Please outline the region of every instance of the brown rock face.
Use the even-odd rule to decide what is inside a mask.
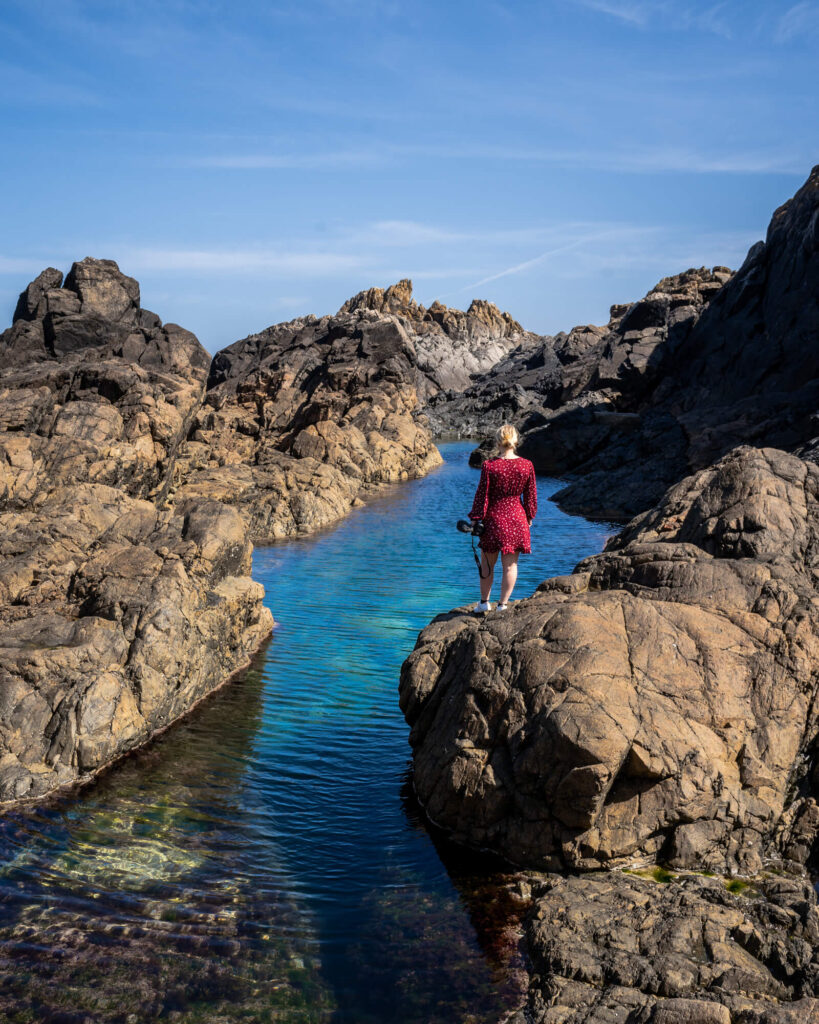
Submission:
[[[439,617],[423,631],[401,674],[401,706],[412,729],[416,789],[431,818],[466,843],[494,849],[516,863],[537,867],[585,869],[659,858],[677,866],[755,874],[773,857],[804,864],[816,831],[816,803],[799,789],[814,751],[819,637],[816,589],[819,469],[781,451],[741,448],[671,489],[655,509],[632,522],[602,553],[580,564],[572,576],[549,580],[505,614],[480,619],[460,611]]]
[[[539,339],[492,303],[478,299],[473,300],[467,311],[453,309],[435,300],[428,309],[412,300],[412,281],[404,279],[386,289],[374,288],[358,293],[341,307],[340,314],[361,310],[371,310],[385,314],[394,314],[402,318],[402,326],[412,340],[417,368],[416,387],[422,403],[442,391],[458,393],[469,386],[475,376],[484,373],[518,347],[527,349]]]
[[[815,892],[807,881],[774,877],[734,894],[721,879],[685,875],[666,883],[614,872],[600,876],[550,877],[535,882],[533,911],[526,934],[534,972],[525,1019],[534,1024],[749,1024],[810,1024],[819,1019],[819,960],[816,955],[819,927]]]
[[[409,282],[369,294],[337,317],[310,317],[277,326],[237,343],[211,360],[192,334],[140,307],[139,285],[111,261],[87,259],[73,265],[66,279],[49,267],[20,296],[13,325],[0,338],[0,698],[0,801],[35,797],[95,771],[172,721],[245,663],[271,629],[273,619],[262,604],[263,589],[250,580],[250,535],[266,540],[312,532],[334,521],[385,485],[424,474],[441,461],[417,405],[418,357],[407,316],[416,316]]]
[[[0,338],[0,770],[0,801],[36,797],[95,771],[173,721],[245,663],[271,629],[272,618],[262,604],[263,589],[249,579],[251,547],[237,511],[209,500],[186,502],[173,511],[163,505],[176,457],[201,401],[210,360],[193,335],[139,308],[139,286],[112,262],[87,259],[74,265],[62,288],[60,271],[46,270],[21,295],[14,324]]]
[[[46,270],[22,294],[16,310],[25,314],[0,336],[0,500],[20,508],[55,486],[83,481],[114,485],[137,497],[155,497],[166,486],[176,449],[185,437],[201,399],[210,358],[192,334],[173,324],[162,326],[157,316],[139,308],[137,283],[119,273],[114,262],[87,259],[73,266],[64,288],[54,287],[61,278],[59,271]],[[99,311],[107,305],[116,318],[108,318]]]
[[[308,317],[270,328],[222,350],[213,361],[207,394],[177,465],[176,500],[205,495],[237,505],[255,539],[267,541],[312,532],[337,520],[353,506],[387,484],[421,476],[442,462],[424,421],[418,415],[414,345],[402,319],[365,308],[331,317]]]

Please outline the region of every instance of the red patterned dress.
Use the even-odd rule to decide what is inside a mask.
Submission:
[[[537,493],[534,467],[530,460],[520,457],[506,459],[498,458],[485,461],[482,466],[480,479],[469,518],[484,521],[484,531],[479,545],[484,551],[508,553],[518,552],[531,553],[529,519],[533,519],[537,510]]]

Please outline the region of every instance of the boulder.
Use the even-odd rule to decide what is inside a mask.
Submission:
[[[671,489],[654,509],[635,520],[598,555],[583,561],[571,576],[544,581],[534,596],[515,603],[509,613],[479,618],[462,610],[440,616],[423,631],[401,674],[401,706],[411,727],[415,788],[431,819],[471,846],[493,849],[515,863],[549,869],[586,870],[659,859],[677,867],[756,874],[772,859],[797,867],[805,863],[816,837],[816,816],[808,782],[817,734],[815,665],[819,659],[819,618],[815,580],[819,523],[819,468],[780,451],[742,447]]]
[[[64,288],[75,293],[79,299],[81,312],[87,315],[96,314],[109,321],[120,321],[137,322],[140,303],[139,283],[134,279],[122,274],[114,261],[88,258],[73,264],[65,280]]]

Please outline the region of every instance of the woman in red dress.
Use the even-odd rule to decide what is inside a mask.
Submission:
[[[504,424],[498,431],[496,437],[500,455],[483,463],[480,480],[470,514],[470,519],[483,521],[484,528],[479,545],[482,549],[481,570],[481,600],[473,610],[486,613],[492,609],[489,600],[497,557],[500,552],[503,570],[498,611],[505,611],[517,578],[517,561],[520,552],[531,553],[530,527],[537,510],[537,494],[534,467],[530,461],[517,455],[518,433],[512,425]]]

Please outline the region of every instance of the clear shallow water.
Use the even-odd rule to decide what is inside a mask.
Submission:
[[[516,910],[503,885],[503,869],[453,849],[427,831],[410,793],[407,730],[396,701],[399,670],[419,631],[436,613],[477,598],[477,576],[468,539],[453,526],[468,511],[478,476],[467,464],[470,443],[442,445],[446,466],[423,480],[406,484],[317,537],[256,550],[253,575],[262,582],[279,628],[243,679],[216,695],[184,722],[74,797],[0,818],[0,1019],[12,1021],[256,1021],[411,1022],[494,1021],[516,996],[508,975],[517,955],[509,937]],[[532,556],[521,556],[516,598],[528,595],[544,577],[569,571],[579,559],[601,548],[610,528],[565,515],[546,499],[559,485],[541,478]]]

